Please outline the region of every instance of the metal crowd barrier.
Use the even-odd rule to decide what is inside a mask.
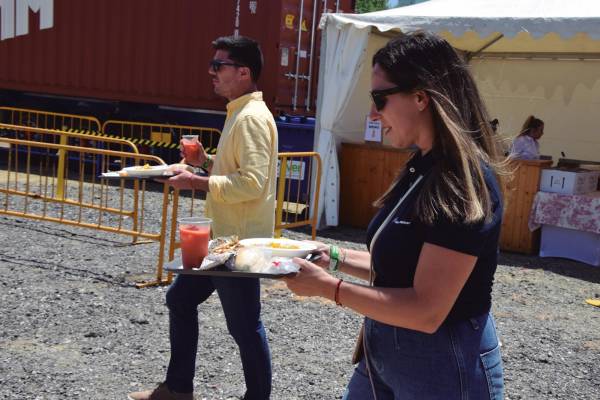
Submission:
[[[137,146],[129,141],[121,139],[105,137],[97,137],[71,131],[54,130],[20,126],[0,123],[0,136],[16,139],[31,140],[42,142],[58,143],[64,145],[68,145],[84,147],[95,147],[108,150],[125,151],[139,153]],[[102,157],[89,154],[73,154],[67,158],[64,151],[50,152],[49,149],[35,148],[27,150],[32,154],[39,156],[56,157],[58,162],[58,177],[57,191],[58,196],[62,196],[62,191],[64,176],[64,167],[66,163],[80,160],[80,158],[87,163],[93,163],[99,171],[102,161]],[[121,159],[113,159],[113,162],[107,167],[115,169],[120,169]]]
[[[88,131],[99,132],[101,125],[97,118],[83,115],[69,114],[50,112],[39,110],[9,107],[0,107],[0,123],[50,129],[73,129],[83,131]]]
[[[315,152],[285,152],[279,154],[276,218],[275,236],[280,238],[282,229],[289,229],[307,225],[311,226],[311,234],[313,241],[316,237],[318,201],[319,197],[322,162],[319,154]]]
[[[128,121],[112,120],[107,120],[102,126],[102,133],[111,135],[129,140],[138,145],[143,153],[152,154],[159,156],[169,163],[174,163],[180,161],[179,147],[179,143],[183,135],[198,135],[200,141],[203,145],[206,151],[211,154],[215,153],[221,132],[217,129],[213,128],[191,126]]]
[[[48,129],[54,129],[100,137],[127,140],[139,146],[142,153],[156,155],[171,163],[178,162],[180,158],[179,151],[179,141],[183,135],[197,135],[208,153],[215,154],[221,131],[215,128],[199,127],[183,125],[114,120],[108,120],[101,125],[98,119],[90,116],[49,112],[40,110],[9,107],[0,107],[0,123],[6,124]],[[95,139],[91,137],[87,138],[82,137],[80,143],[72,143],[60,142],[60,144],[70,144],[95,147]],[[24,139],[32,139],[31,135],[26,133]],[[35,136],[33,139],[38,140]]]
[[[220,132],[216,129],[162,124],[141,123],[125,121],[108,121],[102,127],[103,133],[93,132],[79,133],[73,128],[68,131],[55,130],[9,124],[0,124],[0,150],[8,153],[8,166],[4,188],[0,185],[0,192],[5,194],[4,209],[0,208],[0,213],[10,215],[61,223],[132,236],[134,241],[139,237],[159,242],[160,248],[155,280],[137,285],[141,287],[171,282],[171,274],[163,280],[164,249],[166,244],[169,197],[169,188],[164,185],[162,214],[156,218],[161,225],[159,233],[144,232],[144,204],[146,189],[145,181],[135,181],[127,188],[122,179],[117,187],[97,178],[100,172],[148,162],[164,164],[163,159],[154,155],[140,154],[136,143],[142,146],[159,146],[168,144],[170,149],[178,149],[180,136],[188,134],[199,135],[206,149],[214,153]],[[280,237],[282,229],[311,226],[311,237],[315,240],[322,162],[317,152],[279,153],[275,231],[275,237]],[[176,223],[180,205],[179,191],[173,190],[172,195],[172,214],[169,232],[168,259],[172,260],[179,245],[176,239]],[[195,204],[205,195],[199,192],[191,192],[191,196],[183,196],[182,202],[189,215],[194,215]],[[65,208],[78,207],[77,219],[65,218]],[[97,220],[83,220],[83,209],[95,211]],[[9,207],[13,198],[21,199],[23,210],[14,210]],[[107,224],[105,214],[117,216],[117,227]],[[131,190],[132,204],[127,208],[123,197],[127,190]],[[41,213],[32,213],[29,204],[40,202]],[[116,188],[118,196],[108,196],[109,188]],[[125,217],[133,224],[128,228],[124,227]],[[100,193],[102,201],[95,202],[95,193]],[[32,191],[33,179],[38,181],[37,189]],[[19,110],[5,107],[1,110]],[[75,168],[74,176],[68,174]],[[60,140],[49,140],[50,136]],[[18,119],[13,122],[24,122]]]
[[[37,128],[53,130],[69,131],[75,133],[97,133],[100,129],[100,123],[97,118],[83,115],[70,114],[51,112],[40,110],[10,107],[0,107],[0,124],[27,127],[31,129],[19,131],[15,138],[20,139],[40,141],[47,141],[53,143],[59,143],[64,145],[71,144],[87,147],[89,139],[83,136],[77,138],[78,142],[68,141],[68,136],[64,135],[44,135],[34,129]],[[1,134],[6,136],[6,128],[0,128]],[[74,134],[70,139],[75,139]]]
[[[160,211],[146,207],[147,190],[146,181],[127,181],[120,179],[113,181],[97,178],[101,173],[106,172],[117,159],[121,165],[165,164],[163,160],[155,156],[121,151],[91,148],[0,136],[0,151],[7,154],[1,158],[6,164],[5,170],[0,170],[0,214],[52,222],[130,236],[135,240],[139,237],[159,244],[156,280],[138,285],[145,286],[166,283],[161,276],[165,253],[169,197],[169,187],[164,185],[162,197],[162,207]],[[98,156],[101,160],[99,169],[96,163],[89,164],[84,161],[87,155]],[[11,131],[20,133],[33,128],[10,126]],[[74,159],[78,161],[59,163],[58,153],[64,153],[65,160]],[[37,133],[54,135],[58,132],[36,128]],[[64,179],[59,183],[61,173]],[[1,130],[7,125],[0,125]]]

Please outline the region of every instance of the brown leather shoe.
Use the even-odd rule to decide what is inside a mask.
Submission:
[[[171,391],[167,386],[166,383],[161,383],[158,387],[153,390],[141,391],[128,394],[128,400],[194,400],[193,393],[179,393]]]

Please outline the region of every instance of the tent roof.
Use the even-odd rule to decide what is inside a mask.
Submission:
[[[473,51],[491,41],[480,39],[493,35],[501,34],[509,38],[518,37],[540,38],[549,34],[565,39],[580,40],[584,37],[600,40],[600,1],[596,0],[431,0],[418,4],[365,14],[328,14],[323,18],[326,24],[335,23],[339,28],[346,24],[351,24],[360,29],[375,27],[382,32],[393,30],[406,31],[424,29],[440,33],[446,33],[457,38],[476,32],[479,37],[479,42],[473,38],[467,42],[462,42],[462,49]],[[493,51],[506,51],[501,45]]]
[[[551,60],[559,62],[577,60],[600,61],[600,0],[431,0],[420,4],[366,14],[324,14],[321,25],[324,30],[319,75],[315,147],[323,159],[322,183],[317,214],[319,221],[325,215],[327,225],[338,225],[339,179],[337,147],[341,141],[360,141],[364,136],[364,116],[368,113],[369,101],[367,94],[370,87],[370,56],[388,40],[376,32],[406,32],[422,29],[440,34],[454,47],[465,52],[466,58],[473,61],[473,65],[485,65],[484,59]],[[596,83],[592,73],[580,77],[575,69],[556,78],[561,86],[574,87],[587,80]],[[506,78],[504,65],[493,72],[497,81],[516,82]],[[539,71],[531,67],[515,81],[520,84]],[[528,108],[539,103],[537,93],[530,101]],[[552,69],[541,73],[552,74]]]

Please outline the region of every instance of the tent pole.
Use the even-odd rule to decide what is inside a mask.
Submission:
[[[491,46],[504,37],[504,34],[500,33],[496,37],[489,42],[487,43],[479,49],[473,52],[467,52],[466,55],[466,62],[469,63],[472,58],[479,55],[481,53],[486,49]]]
[[[319,6],[319,2],[316,0],[313,3],[313,13],[311,27],[311,31],[310,52],[308,58],[309,62],[308,83],[307,91],[307,95],[305,103],[305,110],[310,112],[312,91],[313,79],[312,75],[313,73],[313,64],[315,63],[316,57],[314,57],[315,28],[317,24],[316,20],[317,10]]]
[[[297,107],[298,87],[299,81],[301,50],[301,44],[302,24],[304,9],[304,0],[301,0],[300,5],[300,12],[298,24],[298,33],[296,55],[296,63],[295,80],[293,102],[293,108],[292,106],[293,111],[296,111]]]

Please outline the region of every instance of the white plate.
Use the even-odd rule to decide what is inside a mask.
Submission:
[[[145,168],[142,166],[127,167],[122,169],[122,171],[126,172],[127,176],[137,177],[156,176],[160,176],[164,174],[168,169],[168,165],[157,165],[153,166],[148,167],[150,168]]]
[[[253,238],[251,239],[246,239],[239,241],[240,245],[248,247],[257,247],[263,249],[270,250],[273,257],[304,257],[317,249],[316,245],[310,243],[288,239],[282,238]],[[275,247],[279,245],[280,247]]]

